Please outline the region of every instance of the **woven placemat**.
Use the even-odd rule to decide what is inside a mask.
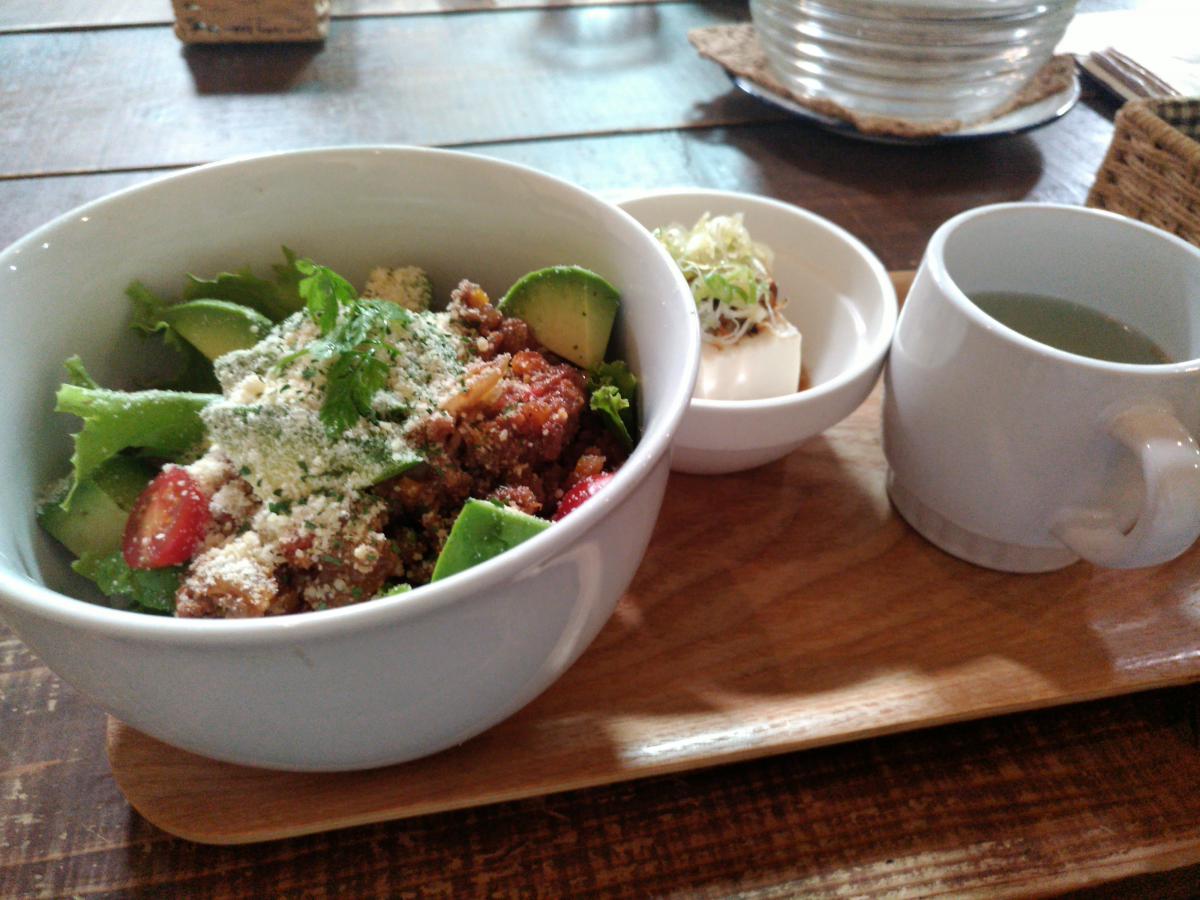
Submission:
[[[1074,79],[1074,59],[1068,55],[1055,56],[1043,66],[1017,96],[985,117],[970,121],[951,119],[918,122],[901,118],[855,113],[830,100],[799,95],[786,88],[772,72],[752,23],[697,28],[689,32],[688,39],[701,55],[723,67],[729,73],[742,77],[815,113],[848,122],[862,133],[903,138],[919,138],[951,133],[966,127],[991,121],[1067,89]]]

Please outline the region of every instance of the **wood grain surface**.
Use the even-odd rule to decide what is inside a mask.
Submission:
[[[0,639],[0,683],[6,694],[0,725],[22,725],[0,784],[0,897],[207,897],[293,896],[616,897],[1032,897],[1092,886],[1083,897],[1193,898],[1200,884],[1194,848],[1200,844],[1200,805],[1194,788],[1200,769],[1194,730],[1195,697],[1188,688],[965,724],[706,770],[293,839],[250,848],[203,846],[168,837],[124,805],[97,747],[85,738],[102,717],[82,698],[47,674],[17,642]]]
[[[694,186],[756,193],[791,202],[829,218],[866,242],[890,269],[914,269],[935,224],[979,203],[1026,200],[1081,203],[1103,158],[1113,126],[1107,109],[1081,105],[1066,118],[1039,131],[973,145],[951,145],[923,148],[881,147],[847,139],[795,122],[759,123],[751,125],[479,145],[469,151],[529,165],[605,194],[622,194],[641,189]],[[175,171],[179,168],[39,178],[0,176],[0,247],[8,244],[57,215],[103,195]]]
[[[107,28],[172,24],[172,9],[168,0],[58,0],[52,3],[41,0],[6,0],[0,7],[0,33],[96,28]],[[398,16],[519,9],[540,9],[579,6],[599,7],[651,3],[655,0],[332,0],[332,16],[335,20],[373,16]]]
[[[165,0],[58,0],[52,3],[41,0],[6,0],[0,7],[0,33],[26,31],[139,26],[154,24],[167,24],[172,21],[170,4]],[[331,0],[333,19],[373,16],[395,16],[535,8],[553,8],[575,6],[598,7],[655,2],[653,0]],[[1092,10],[1111,10],[1133,8],[1137,0],[1092,0],[1086,4]]]
[[[105,715],[55,677],[0,624],[0,897],[525,896],[681,897],[1040,896],[1068,891],[1085,898],[1200,897],[1196,802],[1195,688],[1187,687],[913,732],[717,767],[238,848],[203,846],[167,836],[130,809],[115,784],[104,753]],[[501,9],[508,0],[353,0],[338,7],[333,41],[303,52],[189,53],[172,36],[162,0],[153,27],[132,27],[150,0],[7,0],[0,16],[0,246],[78,203],[178,167],[242,151],[374,140],[451,143],[537,166],[599,190],[699,185],[775,195],[818,211],[863,237],[891,268],[912,268],[932,230],[949,215],[980,203],[1024,198],[1082,202],[1111,135],[1112,103],[1092,93],[1062,121],[1026,135],[954,148],[882,148],[833,137],[736,96],[716,68],[682,52],[687,24],[745,20],[745,4],[726,1],[646,4],[655,15],[613,16],[595,3],[575,10]],[[580,47],[604,34],[609,27],[608,54],[535,55]],[[1146,0],[1081,0],[1080,12],[1144,5]],[[657,43],[651,62],[621,55]],[[1127,642],[1117,661],[1139,658]]]
[[[151,822],[175,834],[211,844],[266,840],[675,772],[932,725],[1200,680],[1200,625],[1191,614],[1200,573],[1200,548],[1161,568],[1131,572],[1103,571],[1082,563],[1048,575],[1005,575],[962,563],[929,546],[899,519],[885,498],[878,391],[851,417],[782,462],[728,477],[673,476],[648,554],[613,619],[580,661],[549,691],[511,719],[458,748],[404,766],[340,775],[277,773],[218,763],[164,745],[114,721],[109,728],[108,749],[115,778],[131,803]],[[912,273],[893,278],[906,291]]]
[[[746,17],[745,4],[714,0],[710,2],[616,7],[602,29],[581,9],[531,10],[446,17],[409,17],[335,22],[324,45],[181,46],[166,27],[7,35],[0,59],[0,84],[23,83],[22,92],[0,91],[0,171],[11,176],[179,165],[250,153],[337,144],[404,143],[449,146],[578,135],[673,129],[785,119],[783,114],[734,90],[720,68],[699,58],[685,39],[689,28]]]

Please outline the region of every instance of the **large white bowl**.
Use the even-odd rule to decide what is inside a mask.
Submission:
[[[861,241],[828,220],[789,204],[749,194],[706,190],[683,190],[650,194],[625,200],[619,205],[649,230],[675,222],[690,226],[706,211],[715,215],[741,212],[751,237],[774,250],[773,272],[782,296],[789,299],[784,315],[801,331],[803,365],[810,383],[806,390],[784,396],[756,401],[691,400],[674,446],[672,469],[697,474],[728,473],[753,468],[786,456],[802,444],[845,418],[865,400],[880,374],[897,321],[897,296],[883,264]]]
[[[643,557],[668,476],[668,448],[692,390],[698,358],[695,314],[684,284],[665,252],[629,216],[580,189],[529,169],[465,154],[409,148],[355,148],[288,153],[204,166],[108,197],[68,213],[0,253],[0,306],[5,312],[0,377],[5,387],[4,424],[0,437],[0,614],[51,669],[111,713],[148,734],[198,753],[242,764],[301,770],[366,768],[416,758],[463,741],[511,714],[541,692],[576,659],[606,621]],[[621,351],[641,378],[643,439],[605,491],[551,529],[492,561],[410,594],[336,610],[256,621],[178,620],[120,611],[76,598],[97,596],[68,569],[69,557],[34,524],[34,501],[46,480],[64,472],[70,452],[68,433],[79,423],[51,412],[64,358],[78,352],[102,383],[111,383],[140,350],[127,325],[130,310],[122,292],[132,278],[174,293],[186,272],[204,273],[277,261],[282,243],[318,259],[360,283],[372,264],[413,262],[428,268],[442,297],[463,276],[498,294],[526,270],[568,262],[598,270],[623,291],[618,327]]]

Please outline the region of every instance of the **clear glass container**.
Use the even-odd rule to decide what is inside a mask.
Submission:
[[[831,101],[856,114],[901,118],[918,123],[957,118],[965,123],[982,120],[1013,98],[1050,57],[1075,12],[1076,0],[766,0],[751,0],[750,6],[755,28],[773,71],[792,92],[802,97]]]

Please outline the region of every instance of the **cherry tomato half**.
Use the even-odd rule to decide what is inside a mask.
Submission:
[[[613,478],[613,473],[601,473],[583,478],[566,491],[560,501],[552,521],[558,521],[588,500],[606,485]]]
[[[191,476],[182,468],[170,468],[160,473],[139,496],[125,526],[122,548],[124,560],[133,569],[157,569],[181,564],[189,560],[202,539],[210,519],[209,501]]]

